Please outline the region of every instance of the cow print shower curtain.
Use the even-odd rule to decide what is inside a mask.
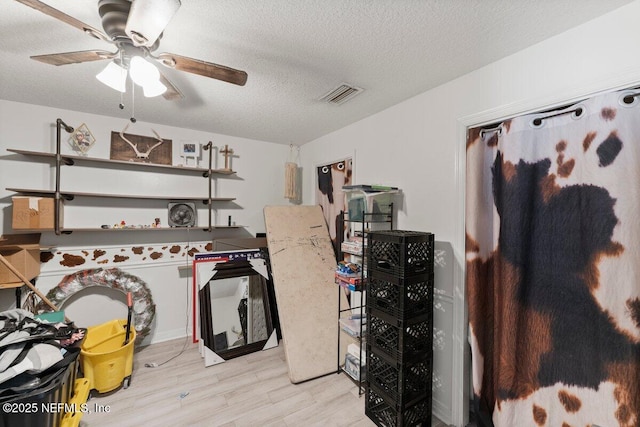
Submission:
[[[593,426],[640,427],[640,95],[640,91],[627,90],[599,95],[561,110],[517,117],[489,129],[470,129],[467,147],[466,218],[466,279],[469,320],[474,408],[480,419],[479,425],[576,427]]]

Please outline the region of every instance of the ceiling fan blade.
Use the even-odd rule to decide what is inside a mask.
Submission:
[[[231,83],[242,86],[245,85],[247,78],[247,73],[243,71],[216,64],[169,53],[161,53],[156,58],[165,66],[179,70]]]
[[[68,24],[94,37],[113,44],[113,41],[106,35],[102,32],[72,17],[48,5],[37,0],[15,0],[21,3],[52,17]]]
[[[160,73],[160,82],[168,88],[163,94],[163,98],[170,101],[179,100],[184,98],[184,96],[166,77],[163,73]]]
[[[88,51],[81,51],[52,54],[31,56],[32,59],[48,64],[57,66],[78,63],[100,60],[116,58],[117,52],[114,53],[100,50],[90,50]]]

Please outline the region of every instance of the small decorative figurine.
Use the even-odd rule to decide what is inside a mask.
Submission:
[[[225,148],[219,152],[224,155],[225,161],[225,163],[224,170],[229,171],[231,171],[230,165],[229,158],[234,152],[233,149],[229,149],[227,145],[225,143]]]

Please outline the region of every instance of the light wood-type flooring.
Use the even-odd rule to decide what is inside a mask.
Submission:
[[[332,374],[296,385],[290,382],[282,342],[275,348],[232,359],[224,363],[205,368],[196,344],[180,339],[152,345],[136,350],[130,388],[92,397],[87,403],[90,411],[97,407],[108,408],[109,412],[84,413],[80,426],[297,426],[376,426],[364,414],[365,395],[359,396],[357,386],[343,374]],[[443,423],[434,418],[433,427],[445,427]],[[162,365],[154,368],[145,367],[148,362]],[[186,346],[182,354],[163,364],[162,363],[175,356]]]

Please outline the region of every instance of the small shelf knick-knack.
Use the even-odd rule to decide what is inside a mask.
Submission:
[[[83,123],[76,128],[69,138],[69,142],[73,149],[81,155],[86,156],[88,152],[92,147],[95,144],[96,140],[91,132],[85,123]]]
[[[199,167],[199,160],[201,153],[201,144],[197,142],[193,141],[186,141],[181,144],[182,149],[180,155],[183,160],[182,166]]]
[[[225,162],[223,171],[230,171],[232,170],[230,164],[230,157],[234,154],[234,150],[229,148],[228,145],[225,145],[224,149],[219,152],[224,155]]]

